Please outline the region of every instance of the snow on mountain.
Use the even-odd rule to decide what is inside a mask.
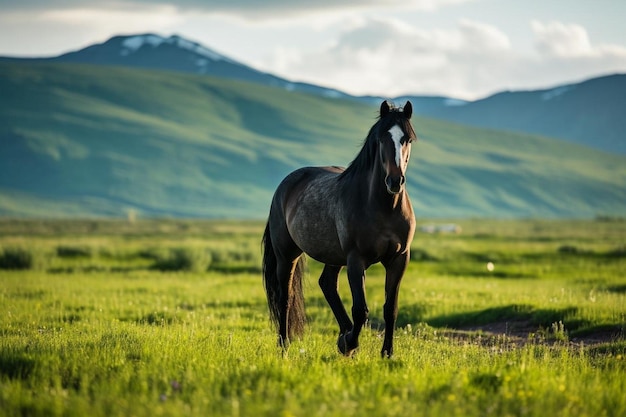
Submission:
[[[560,96],[574,89],[576,87],[572,85],[568,85],[566,86],[562,86],[554,88],[544,92],[541,94],[541,98],[543,101],[547,101],[559,96]]]
[[[156,47],[160,45],[165,39],[159,36],[155,35],[140,35],[136,36],[129,37],[123,40],[121,44],[125,49],[122,49],[122,54],[127,56],[129,52],[133,52],[139,49],[143,46],[147,44]]]
[[[206,57],[215,61],[222,60],[226,61],[233,62],[233,61],[218,53],[195,42],[190,41],[175,35],[166,40],[166,42],[176,44],[180,48],[189,50],[198,54]]]
[[[177,35],[173,35],[167,38],[157,35],[149,34],[126,37],[121,43],[122,48],[120,52],[121,56],[126,56],[136,51],[145,46],[150,46],[154,48],[158,47],[163,44],[168,44],[202,56],[213,61],[225,61],[233,63],[233,61],[218,53],[200,44],[183,38]],[[205,66],[207,60],[197,59],[198,66]]]
[[[444,106],[448,106],[452,107],[459,106],[464,106],[468,104],[468,101],[454,98],[448,98],[444,99]]]

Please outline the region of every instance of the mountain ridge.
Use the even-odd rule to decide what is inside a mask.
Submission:
[[[291,81],[257,69],[229,57],[199,43],[175,34],[167,37],[150,33],[131,35],[115,35],[103,43],[94,45],[47,59],[58,62],[77,62],[95,64],[117,65],[151,69],[162,69],[197,74],[205,74],[232,79],[254,82],[264,85],[279,87],[292,91],[302,91],[324,96],[341,97],[348,97],[348,95],[332,88],[322,87],[307,83]]]
[[[390,99],[401,102],[410,99],[417,114],[474,126],[555,137],[610,152],[626,154],[626,118],[621,117],[626,108],[626,74],[612,74],[588,79],[580,82],[557,85],[546,89],[503,91],[475,101],[470,101],[442,96],[404,95]],[[114,36],[104,42],[53,57],[26,59],[33,61],[67,62],[122,66],[209,75],[261,84],[296,92],[302,92],[325,97],[354,100],[372,105],[391,97],[365,96],[353,96],[336,89],[303,82],[292,81],[254,68],[179,35],[163,36],[151,33]],[[25,60],[22,58],[0,58],[0,60]]]
[[[123,216],[129,209],[145,216],[265,218],[272,193],[285,174],[298,167],[308,165],[349,165],[375,119],[377,106],[351,100],[339,100],[250,83],[209,76],[131,68],[70,63],[22,62],[0,62],[0,153],[0,216],[64,217]],[[415,116],[413,122],[419,139],[414,147],[407,183],[418,217],[592,217],[596,215],[623,215],[626,204],[626,158],[544,137],[481,129]]]
[[[520,91],[506,91],[460,106],[439,106],[425,109],[422,114],[441,119],[481,127],[522,132],[559,138],[609,152],[626,154],[626,120],[623,116],[626,106],[626,74],[612,74],[575,83],[562,85],[548,89]]]

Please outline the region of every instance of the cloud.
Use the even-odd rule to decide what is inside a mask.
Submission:
[[[454,28],[425,30],[413,27],[399,20],[390,18],[368,18],[354,22],[338,36],[334,42],[314,51],[281,48],[275,52],[273,64],[269,61],[266,67],[289,78],[295,78],[330,86],[356,94],[370,93],[389,97],[408,93],[437,95],[444,94],[467,99],[476,99],[501,90],[546,87],[569,81],[574,81],[611,72],[626,71],[626,48],[616,45],[597,45],[592,42],[583,26],[572,24],[532,21],[529,28],[534,38],[535,50],[523,51],[515,47],[506,33],[496,26],[462,18]]]
[[[0,0],[0,9],[7,10],[65,9],[72,8],[76,9],[93,8],[105,9],[110,8],[144,7],[161,6],[172,6],[182,10],[192,10],[206,12],[225,12],[250,17],[256,17],[301,14],[305,14],[318,11],[349,9],[353,11],[360,9],[377,8],[383,8],[387,10],[395,8],[432,11],[451,4],[465,3],[473,0],[345,0],[341,1],[331,0],[267,0],[263,1],[253,0],[127,0],[105,1],[65,0]]]
[[[208,13],[215,12],[238,15],[237,16],[255,20],[272,19],[279,19],[296,15],[310,15],[314,13],[335,13],[343,11],[349,13],[356,13],[370,9],[383,9],[387,11],[394,9],[404,9],[409,10],[432,11],[451,5],[469,2],[474,0],[345,0],[341,1],[331,0],[302,0],[298,1],[288,0],[267,0],[262,2],[255,0],[208,1],[194,0],[187,0],[175,3],[183,9],[189,8],[203,11]]]
[[[507,35],[499,29],[493,26],[486,24],[464,19],[460,21],[459,29],[460,43],[460,49],[467,50],[471,50],[480,54],[489,54],[495,52],[497,53],[511,49],[511,44]]]
[[[502,70],[502,64],[496,68],[485,65],[510,54],[511,44],[506,34],[493,26],[468,20],[461,20],[454,30],[420,30],[395,19],[370,18],[362,20],[360,24],[343,32],[336,42],[320,50],[300,53],[296,50],[280,50],[275,57],[279,67],[272,68],[284,74],[299,74],[310,81],[326,84],[331,81],[333,86],[355,93],[362,90],[364,85],[370,88],[370,93],[384,93],[389,96],[414,92],[424,94],[434,94],[453,91],[460,96],[472,95],[478,89],[487,87],[492,81],[493,73]]]
[[[174,6],[161,6],[121,9],[86,9],[48,10],[38,15],[38,19],[49,22],[84,27],[97,28],[104,33],[114,33],[118,32],[127,33],[131,33],[137,31],[150,30],[150,28],[163,28],[170,27],[182,21],[182,17],[177,13]]]
[[[184,20],[173,6],[157,6],[146,7],[106,8],[56,8],[37,11],[16,10],[0,13],[0,47],[9,50],[9,55],[26,56],[47,56],[65,52],[69,49],[77,49],[106,39],[115,34],[161,31],[168,31]]]
[[[525,70],[519,81],[529,83],[534,81],[534,85],[540,83],[547,85],[564,80],[576,81],[602,74],[626,72],[626,46],[594,43],[583,26],[576,24],[553,21],[545,23],[534,19],[531,23],[531,29],[534,36],[535,55],[521,62]]]
[[[618,59],[626,57],[626,47],[618,45],[608,45],[604,44],[594,45],[591,41],[586,29],[580,25],[574,24],[567,24],[556,21],[545,23],[535,20],[531,22],[531,26],[535,39],[535,46],[539,54],[548,58],[566,59],[594,59],[599,60],[615,58]]]
[[[531,27],[535,37],[535,45],[540,54],[548,56],[561,57],[565,58],[570,57],[582,56],[590,54],[592,50],[590,39],[584,27],[574,24],[566,24],[555,21],[545,23],[535,20],[531,22]]]

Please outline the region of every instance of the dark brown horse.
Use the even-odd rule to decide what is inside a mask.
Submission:
[[[385,101],[381,105],[379,119],[370,130],[361,150],[346,170],[336,167],[305,167],[292,172],[279,185],[274,195],[264,235],[263,275],[271,318],[278,328],[279,342],[284,348],[289,344],[289,339],[302,334],[305,319],[302,281],[304,253],[325,264],[318,282],[339,324],[338,348],[344,355],[350,355],[358,346],[358,337],[368,317],[368,310],[365,293],[365,270],[374,263],[381,262],[386,270],[384,315],[385,334],[381,355],[388,358],[393,352],[393,335],[397,312],[397,301],[399,285],[409,260],[410,245],[414,234],[415,220],[410,200],[405,187],[406,179],[405,174],[410,155],[411,145],[416,136],[410,122],[413,107],[409,101],[401,108],[394,107]],[[343,266],[347,266],[347,273],[353,301],[351,321],[337,291],[338,276]]]

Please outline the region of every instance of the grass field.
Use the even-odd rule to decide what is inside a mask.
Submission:
[[[354,416],[358,415],[403,416],[626,416],[626,340],[626,220],[606,219],[593,221],[461,220],[462,234],[417,234],[413,244],[412,261],[402,283],[395,358],[380,359],[384,271],[376,265],[369,270],[366,284],[371,317],[355,357],[345,358],[336,351],[337,325],[316,284],[320,265],[310,260],[306,292],[308,327],[303,339],[293,342],[287,354],[281,354],[269,321],[260,272],[262,222],[174,221],[0,221],[0,416]],[[340,282],[340,291],[350,307],[345,275]]]

